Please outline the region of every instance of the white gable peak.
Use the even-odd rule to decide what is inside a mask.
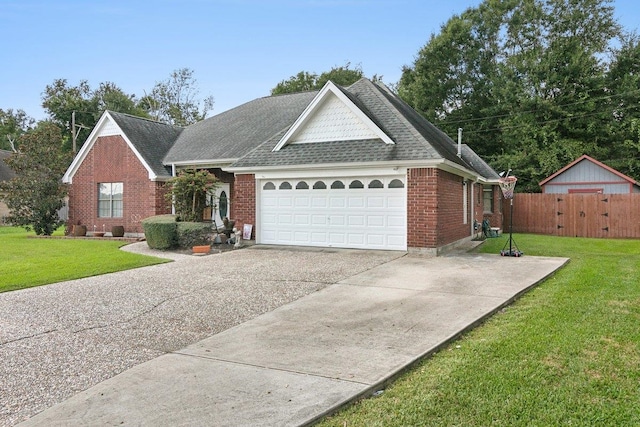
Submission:
[[[334,84],[329,81],[318,94],[279,142],[273,151],[277,151],[288,144],[314,143],[318,142],[380,139],[387,144],[394,144],[393,140],[376,124]]]

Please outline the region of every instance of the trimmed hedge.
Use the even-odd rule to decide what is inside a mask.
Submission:
[[[142,222],[142,224],[148,246],[153,249],[164,250],[173,248],[177,246],[178,242],[177,224],[175,215],[159,215],[146,218]]]
[[[177,222],[177,243],[179,247],[186,248],[190,248],[194,246],[207,245],[211,245],[212,231],[212,225],[208,223],[198,222]]]

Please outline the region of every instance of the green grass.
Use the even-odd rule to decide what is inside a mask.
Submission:
[[[565,268],[479,327],[403,375],[378,397],[362,400],[322,422],[321,426],[593,426],[640,426],[640,240],[609,240],[522,235],[516,235],[516,242],[526,255],[571,257],[571,261]],[[505,237],[489,240],[480,248],[480,252],[499,253],[505,241]],[[509,280],[509,271],[499,271],[491,280]]]
[[[29,238],[36,235],[32,232],[28,233],[21,228],[7,227],[0,227],[0,292],[8,291],[58,282],[167,262],[163,259],[130,253],[118,249],[126,243],[121,241],[66,239],[51,239]],[[62,235],[59,230],[53,235]]]

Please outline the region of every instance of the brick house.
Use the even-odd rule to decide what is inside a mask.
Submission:
[[[103,183],[122,183],[122,217],[127,230],[138,230],[131,216],[142,218],[162,211],[153,202],[162,191],[163,181],[183,168],[208,169],[223,181],[214,200],[225,200],[225,213],[239,225],[250,224],[255,242],[265,244],[418,251],[437,254],[449,246],[474,237],[474,224],[488,218],[492,224],[502,224],[501,199],[496,172],[466,145],[456,143],[411,108],[382,84],[362,79],[347,88],[329,82],[319,91],[264,97],[252,101],[181,130],[120,114],[106,112],[65,175],[65,182],[71,183],[70,220],[90,224],[85,218],[102,225],[98,187]],[[143,128],[149,129],[145,141],[162,141],[157,145],[141,142]],[[99,129],[108,123],[116,123],[109,134]],[[145,153],[137,146],[149,148],[151,144],[155,149]]]
[[[88,230],[109,231],[113,225],[124,226],[126,233],[142,233],[141,220],[147,217],[171,212],[171,208],[165,199],[164,183],[172,177],[171,169],[162,164],[162,159],[169,148],[175,141],[182,129],[153,121],[118,113],[107,111],[102,116],[63,177],[63,182],[69,183],[68,225],[85,224]]]

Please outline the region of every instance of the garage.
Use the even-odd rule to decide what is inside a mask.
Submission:
[[[389,250],[407,250],[406,187],[406,175],[385,176],[289,179],[266,179],[258,182],[259,194],[259,229],[258,243],[266,244]]]

